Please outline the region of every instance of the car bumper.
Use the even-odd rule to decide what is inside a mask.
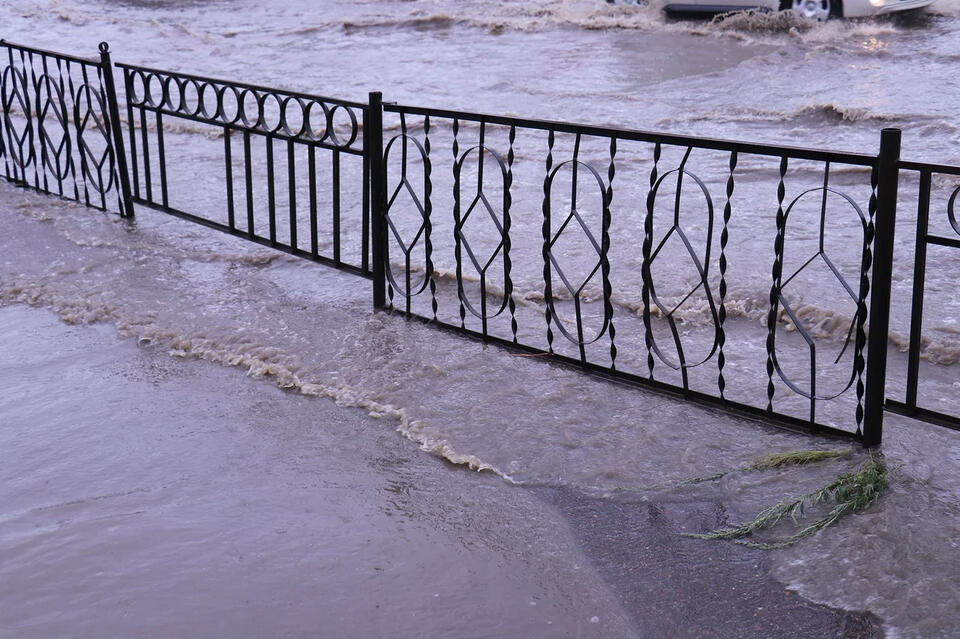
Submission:
[[[932,4],[934,0],[874,0],[871,2],[868,0],[844,0],[843,5],[844,17],[872,16],[892,13],[902,11],[921,8]]]

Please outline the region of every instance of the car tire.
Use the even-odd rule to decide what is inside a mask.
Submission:
[[[822,22],[835,17],[842,17],[843,13],[842,8],[842,0],[781,0],[781,10],[793,10],[796,14],[805,19],[813,20]]]

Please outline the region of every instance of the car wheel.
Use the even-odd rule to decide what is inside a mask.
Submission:
[[[827,21],[831,16],[840,16],[840,0],[790,0],[782,5],[783,9],[791,9],[798,15],[805,19],[820,21]]]

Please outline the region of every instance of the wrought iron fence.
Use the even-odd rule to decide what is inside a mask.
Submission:
[[[960,197],[960,186],[953,186],[942,209],[931,211],[933,199],[933,182],[935,177],[952,177],[955,183],[960,176],[960,167],[916,162],[900,162],[901,170],[918,175],[917,217],[909,342],[908,347],[908,363],[904,401],[886,399],[886,405],[891,411],[955,429],[960,429],[960,409],[952,414],[940,409],[932,409],[921,404],[917,394],[922,381],[921,368],[921,355],[925,346],[922,332],[925,316],[925,309],[927,272],[930,265],[928,254],[928,247],[948,251],[960,249],[960,221],[957,209]],[[931,231],[931,212],[939,223],[939,231]],[[955,286],[951,292],[955,294]]]
[[[112,206],[114,198],[121,215],[132,215],[123,145],[119,133],[119,119],[108,44],[101,43],[99,60],[76,57],[15,44],[0,39],[0,102],[2,106],[2,118],[0,122],[0,155],[3,159],[4,175],[8,181],[104,210]]]
[[[389,104],[382,108],[399,119],[399,133],[386,140],[382,158],[373,160],[384,172],[374,174],[374,246],[383,256],[386,291],[375,291],[375,305],[495,342],[537,353],[611,377],[793,427],[872,439],[865,423],[875,423],[883,401],[883,363],[866,357],[868,303],[879,317],[889,304],[889,289],[871,292],[871,274],[889,257],[887,244],[895,193],[899,132],[886,132],[881,157],[733,142]],[[765,334],[757,336],[766,349],[763,396],[744,401],[730,398],[727,290],[730,228],[738,166],[759,159],[773,159],[779,181],[770,184],[770,216],[777,220],[769,259],[772,276]],[[855,311],[840,351],[846,370],[840,389],[829,394],[818,391],[817,341],[791,305],[787,288],[815,261],[825,264],[842,287]],[[859,230],[855,259],[859,268],[853,279],[842,272],[823,245],[829,197],[847,208]],[[542,166],[536,224],[529,223],[530,197],[525,203],[526,229],[517,229],[515,172],[518,144],[530,153],[528,139],[538,132]],[[819,240],[810,257],[789,271],[784,267],[785,237],[796,207],[813,198],[819,206]],[[630,242],[624,227],[643,229],[632,248],[641,297],[639,319],[624,310],[622,287],[630,286],[622,264],[615,264],[611,251],[618,242]],[[808,375],[802,383],[791,378],[777,356],[785,324],[802,337],[809,357]],[[658,260],[664,260],[671,240],[691,269],[686,288],[668,297],[662,294],[670,278],[655,274]],[[648,155],[646,187],[612,211],[624,165],[638,155]],[[534,313],[518,313],[516,271],[539,271],[542,295]],[[849,393],[854,395],[849,431],[817,421],[818,406]],[[867,196],[863,204],[830,183],[834,168],[863,168]],[[708,151],[725,167],[718,198],[696,171],[692,155]],[[792,163],[800,161],[818,166],[820,182],[786,198]],[[709,323],[697,341],[677,314],[695,301],[705,308]],[[436,254],[446,245],[454,263],[455,293],[444,297]],[[434,187],[440,165],[453,179],[453,203],[438,209]],[[473,217],[489,218],[493,240],[482,254],[468,225]],[[575,265],[560,245],[570,232],[579,236],[587,256]],[[895,192],[885,207],[877,194],[884,184]],[[792,410],[780,410],[779,393],[793,395]],[[681,203],[695,196],[700,207],[695,216]],[[434,151],[443,130],[451,152]],[[796,415],[796,397],[805,398],[806,416]],[[713,370],[712,375],[692,379],[694,370]],[[480,284],[473,297],[466,291],[471,280]],[[718,251],[713,245],[715,225],[720,227]],[[468,183],[464,178],[469,163],[475,165]],[[585,157],[589,140],[593,159]],[[490,141],[497,128],[500,142]],[[456,307],[445,314],[444,303]],[[491,324],[503,316],[498,330]],[[428,298],[417,308],[417,297]]]
[[[117,64],[122,71],[128,122],[134,202],[302,257],[364,275],[369,275],[369,215],[368,172],[363,135],[366,104],[126,64]],[[165,133],[165,117],[209,126],[222,135],[224,200],[214,218],[172,205]],[[329,188],[331,226],[328,237],[322,237],[318,201],[318,153],[329,153],[331,164]],[[361,202],[345,207],[341,200],[343,158],[355,158],[359,169],[355,182],[363,184]],[[344,207],[350,210],[361,224],[346,237],[341,225]],[[353,262],[346,257],[343,248],[353,241]],[[256,191],[268,195],[264,206],[258,206]],[[280,160],[285,164],[286,176],[277,176]],[[286,198],[286,212],[279,209],[278,196]],[[297,161],[306,166],[306,180],[297,169]],[[264,142],[254,152],[254,138]],[[256,228],[265,219],[266,233]],[[206,166],[196,166],[196,172],[209,171]],[[235,183],[238,174],[243,176],[239,186]],[[254,169],[260,159],[263,170]],[[324,253],[323,244],[329,244],[329,252]]]
[[[900,131],[883,130],[878,156],[702,138],[384,103],[375,91],[366,104],[120,63],[130,149],[131,186],[109,51],[103,43],[99,62],[1,42],[8,63],[2,74],[0,153],[8,181],[105,209],[114,195],[121,215],[132,217],[134,203],[371,279],[374,307],[593,373],[783,426],[855,438],[870,446],[881,442],[884,409],[960,429],[960,416],[924,406],[918,397],[928,246],[960,248],[960,238],[929,231],[934,176],[960,176],[960,167],[900,161]],[[918,217],[905,403],[887,399],[887,360],[896,213],[901,171],[919,176]],[[176,158],[191,179],[207,177],[222,191],[221,207],[210,207],[210,191],[174,182],[168,170],[171,146],[165,136],[209,137],[223,164],[211,170],[208,156]],[[839,336],[821,334],[803,311],[831,285],[849,313]],[[731,322],[732,313],[749,314],[733,296],[751,288],[763,289],[753,311],[756,322]],[[957,186],[945,203],[945,220],[958,236]],[[320,162],[329,162],[329,179],[321,178]],[[742,263],[763,264],[761,271],[744,270]]]

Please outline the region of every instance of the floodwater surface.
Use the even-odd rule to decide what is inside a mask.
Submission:
[[[72,2],[17,2],[0,7],[1,37],[33,45],[92,55],[98,41],[109,40],[115,60],[362,100],[371,89],[403,103],[875,153],[882,126],[902,127],[905,158],[956,163],[960,9],[944,0],[923,12],[889,18],[810,25],[773,17],[736,16],[717,22],[666,20],[656,7],[634,7],[587,1],[479,2],[446,0],[405,2]],[[836,441],[805,439],[606,382],[388,316],[371,314],[369,283],[142,210],[133,225],[83,208],[2,187],[2,301],[48,307],[71,323],[107,322],[145,346],[243,368],[290,391],[363,408],[428,450],[452,461],[496,472],[501,482],[588,494],[607,505],[668,500],[662,484],[738,466],[761,454],[804,446],[837,447]],[[815,602],[876,614],[890,637],[947,637],[959,634],[960,438],[948,431],[889,415],[884,450],[893,468],[890,491],[878,506],[788,550],[773,552],[766,570],[786,587]],[[740,178],[731,229],[731,345],[744,344],[742,358],[730,354],[731,393],[753,393],[747,382],[763,378],[763,352],[746,348],[764,321],[773,234],[757,250],[753,229],[772,227],[776,204],[771,167],[757,167]],[[954,293],[959,256],[938,252],[928,287],[936,307],[927,326],[922,395],[944,412],[957,411],[960,394],[957,367],[960,308]],[[752,517],[758,509],[800,489],[813,490],[846,465],[833,465],[723,480],[710,496],[723,506],[717,524]],[[194,170],[222,146],[188,130],[170,132],[166,143],[183,161],[170,164],[177,206],[217,218],[221,205]],[[613,237],[616,264],[638,264],[638,211],[651,160],[621,149]],[[518,230],[539,227],[544,143],[535,139],[517,151],[517,252],[537,250]],[[898,222],[898,252],[891,340],[892,367],[903,370],[902,335],[907,333],[915,207],[904,203]],[[842,343],[851,314],[828,300],[802,299],[806,315],[831,346]],[[850,170],[836,178],[863,205],[869,197],[869,175]],[[720,193],[726,158],[707,156],[700,161]],[[517,268],[518,291],[543,290],[536,273]],[[452,181],[438,170],[437,211],[448,205]],[[324,423],[302,423],[297,413],[285,419],[284,428],[323,429]],[[841,224],[835,238],[839,249],[859,241]],[[704,326],[703,308],[693,308],[687,319],[691,330]],[[637,300],[624,293],[616,312],[637,308]],[[449,157],[449,139],[437,130],[436,147]],[[936,184],[940,200],[958,185]],[[682,521],[677,529],[692,531],[703,522]],[[300,403],[294,393],[270,401]],[[620,354],[627,362],[631,344],[626,337]],[[441,250],[437,269],[451,267]],[[28,490],[23,509],[36,507]],[[850,411],[826,417],[849,421]]]

